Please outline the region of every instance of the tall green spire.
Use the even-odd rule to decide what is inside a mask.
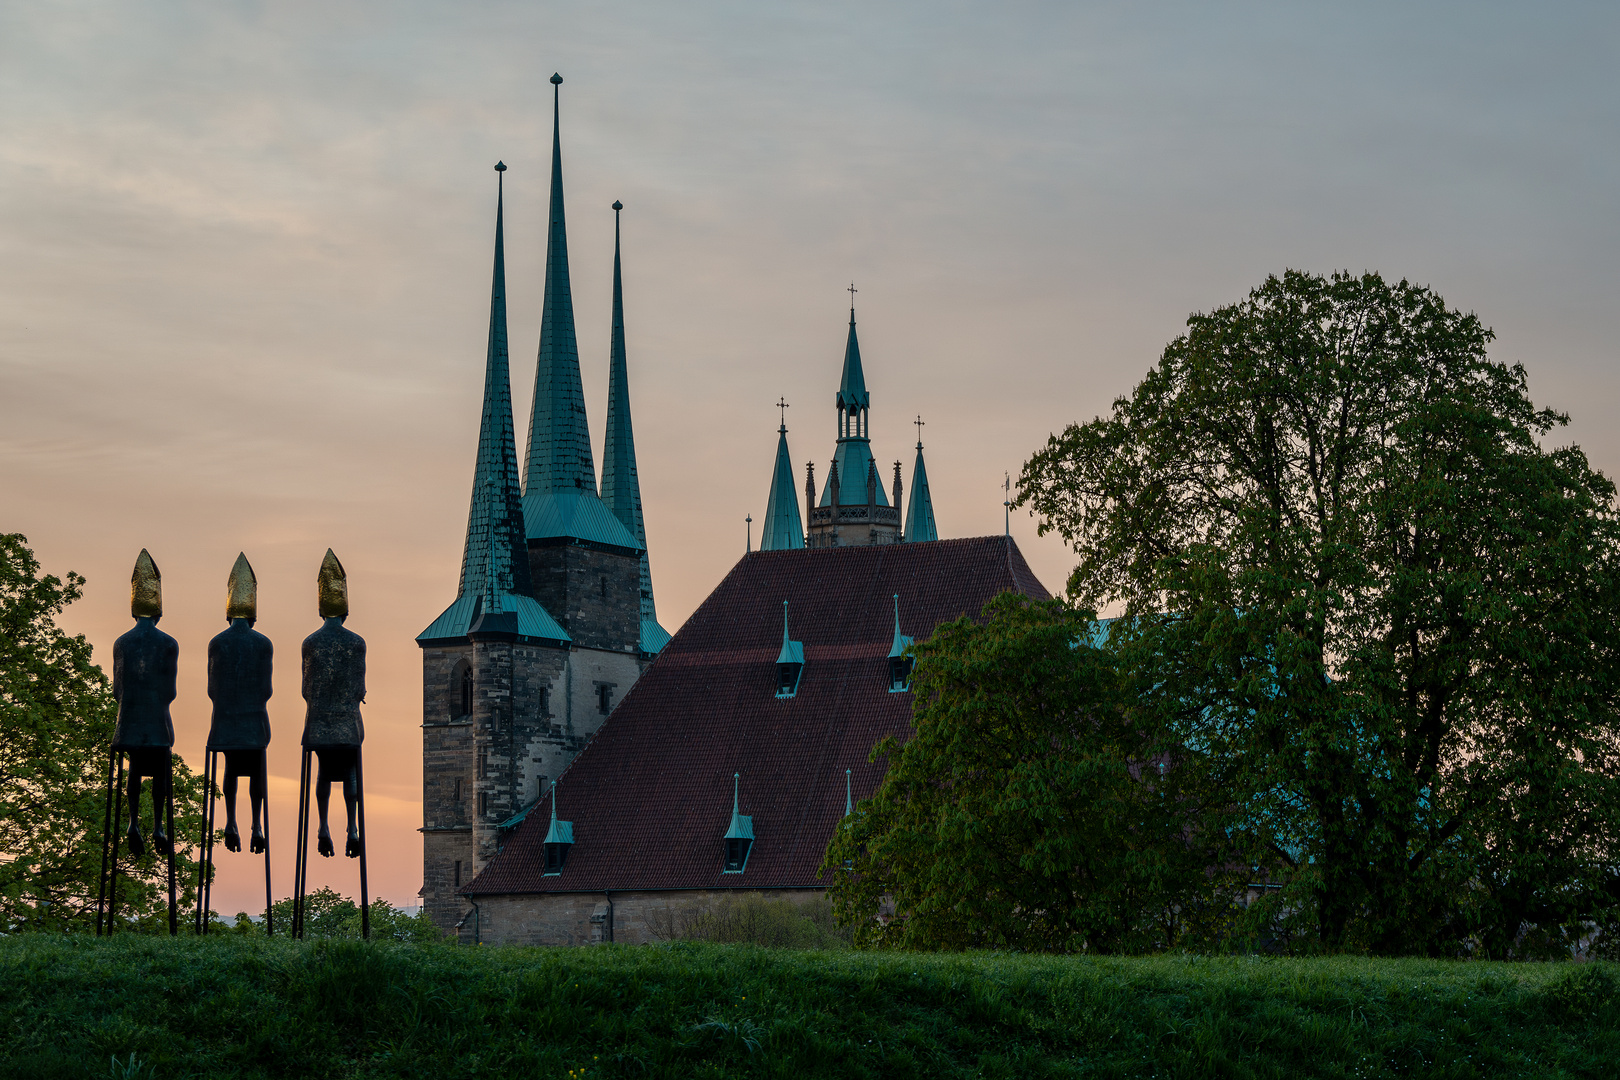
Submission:
[[[523,497],[526,534],[529,540],[574,539],[635,552],[643,545],[599,500],[581,378],[569,273],[561,166],[559,92],[554,92],[554,122],[548,243],[538,362],[530,424]],[[555,89],[563,80],[556,73],[550,78]]]
[[[802,549],[805,545],[804,531],[795,488],[795,476],[791,463],[786,437],[785,420],[779,428],[779,438],[773,475],[759,545],[761,551]]]
[[[919,416],[919,436],[903,537],[906,542],[938,540],[938,536],[923,455],[923,446],[920,439],[920,426],[922,422]]]
[[[609,385],[601,492],[601,499],[640,545],[640,617],[642,624],[642,652],[657,652],[669,635],[658,626],[652,587],[637,466],[629,394],[624,324],[619,218],[624,204],[615,200],[615,239]]]
[[[855,312],[852,304],[841,382],[837,399],[839,406],[847,410],[869,408],[869,396],[865,384],[856,329]]]
[[[459,594],[484,593],[486,605],[496,596],[510,593],[532,595],[524,533],[510,385],[504,262],[504,163],[497,163],[498,193],[490,317],[482,413],[476,466],[459,590]]]
[[[568,260],[560,146],[560,75],[554,73],[554,122],[548,238],[537,374],[528,439],[524,495],[527,500],[540,495],[562,492],[596,491],[594,466],[581,381]]]
[[[482,412],[472,495],[457,599],[418,638],[419,642],[460,640],[477,630],[508,632],[533,641],[566,642],[570,637],[533,597],[521,500],[510,385],[504,262],[504,187],[499,180],[492,292]],[[504,163],[496,163],[498,175],[506,170]]]

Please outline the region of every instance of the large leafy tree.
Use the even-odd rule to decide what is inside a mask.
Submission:
[[[68,636],[55,623],[56,616],[81,596],[85,579],[69,571],[65,580],[44,574],[22,534],[0,534],[0,931],[92,927],[101,862],[108,756],[117,710],[106,676],[92,661],[91,647],[82,635]],[[167,930],[167,863],[150,853],[133,865],[125,858],[119,886],[121,925]],[[195,866],[183,841],[199,835],[202,783],[175,757],[176,830],[182,843],[178,863],[186,900],[194,900]]]
[[[1199,842],[1193,766],[1165,769],[1172,748],[1153,724],[1136,722],[1123,711],[1114,656],[1092,646],[1098,628],[1092,614],[1059,601],[1039,602],[1008,593],[988,604],[982,621],[960,618],[915,647],[913,737],[880,742],[873,755],[889,759],[882,786],[837,829],[824,862],[839,921],[855,925],[859,944],[909,948],[1005,947],[1050,951],[1141,951],[1170,945],[1187,932],[1190,919],[1207,909],[1210,857]]]
[[[1019,497],[1081,556],[1069,586],[1078,603],[1125,608],[1112,640],[1141,711],[1156,711],[1228,792],[1231,835],[1244,845],[1253,871],[1283,886],[1270,907],[1282,929],[1319,948],[1498,956],[1555,951],[1614,916],[1620,861],[1620,727],[1616,716],[1620,530],[1613,483],[1592,469],[1578,447],[1545,448],[1542,441],[1567,418],[1531,404],[1524,370],[1488,358],[1489,329],[1424,288],[1371,276],[1289,274],[1268,279],[1242,302],[1194,317],[1130,396],[1115,402],[1111,415],[1068,427],[1025,465]]]

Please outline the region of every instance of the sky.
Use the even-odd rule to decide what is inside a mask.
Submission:
[[[746,515],[763,516],[783,395],[795,469],[832,457],[837,387],[853,281],[877,460],[912,462],[919,414],[941,535],[1002,532],[1002,484],[1054,431],[1104,412],[1139,381],[1192,313],[1237,301],[1272,272],[1370,270],[1428,285],[1496,330],[1495,357],[1526,366],[1533,398],[1572,416],[1555,441],[1579,443],[1606,474],[1620,474],[1620,385],[1610,326],[1620,279],[1620,10],[1609,4],[1407,3],[478,3],[0,3],[0,531],[24,532],[47,572],[86,575],[85,597],[61,617],[110,671],[111,642],[130,625],[127,580],[145,546],[164,572],[165,628],[182,646],[176,750],[199,769],[208,723],[205,645],[224,625],[224,583],[239,550],[257,570],[262,630],[278,648],[270,769],[276,894],[289,892],[300,729],[298,643],[317,627],[314,576],[329,546],[349,570],[353,628],[369,641],[366,762],[373,894],[410,906],[420,885],[421,668],[414,637],[454,598],[476,445],[487,329],[497,160],[504,160],[510,327],[517,431],[526,432],[541,306],[553,71],[562,73],[562,138],[576,322],[598,467],[605,415],[614,199],[622,200],[630,386],[652,571],[661,622],[674,631],[744,551]],[[1073,555],[1016,511],[1010,530],[1045,584],[1060,588]],[[258,861],[222,853],[215,899],[221,911],[263,907]],[[310,883],[358,893],[353,863],[315,858]]]

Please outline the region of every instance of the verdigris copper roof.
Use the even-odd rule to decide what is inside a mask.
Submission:
[[[652,587],[630,405],[623,309],[619,217],[623,203],[614,201],[615,236],[609,384],[601,500],[634,538],[640,548],[640,620],[657,625],[656,609]],[[642,653],[655,653],[657,649],[648,649],[649,637],[642,634]],[[668,637],[659,626],[659,632],[666,641]]]
[[[906,519],[903,537],[905,541],[933,541],[939,539],[932,506],[923,454],[923,447],[920,440],[917,444],[913,475],[908,502]]]
[[[641,550],[641,545],[593,492],[579,491],[524,496],[523,511],[527,536],[531,540],[575,539],[635,553]]]
[[[805,536],[795,488],[795,477],[786,440],[786,430],[784,423],[779,429],[779,439],[766,509],[761,531],[760,550],[766,551],[802,549],[805,545]]]
[[[524,494],[529,499],[554,492],[589,491],[594,497],[597,489],[581,379],[570,280],[564,205],[560,145],[560,76],[554,74],[554,133],[546,264],[537,373],[528,439]]]
[[[875,505],[887,507],[889,503],[882,481],[875,468],[875,463],[868,439],[852,437],[838,440],[833,465],[838,471],[840,485],[839,504],[843,506],[866,505],[868,501],[868,484],[872,485]],[[832,499],[832,471],[830,468],[817,506],[830,506]]]
[[[865,384],[856,330],[855,314],[852,306],[840,387],[837,396],[837,404],[846,409],[869,408],[869,397]]]
[[[510,632],[535,640],[568,641],[568,635],[531,595],[533,591],[530,580],[511,403],[505,295],[503,220],[503,193],[498,193],[491,308],[482,412],[474,481],[457,599],[416,639],[421,643],[465,638],[482,617],[489,616],[488,630],[510,623]]]
[[[545,877],[543,844],[548,822],[531,814],[465,892],[472,895],[628,890],[814,888],[828,885],[817,873],[827,842],[846,807],[846,771],[854,799],[871,796],[885,767],[867,760],[874,742],[888,735],[910,737],[911,693],[890,693],[889,655],[895,640],[895,593],[906,630],[922,639],[941,623],[964,614],[977,618],[986,602],[1006,589],[1047,596],[1010,539],[999,536],[917,543],[750,553],[739,561],[652,663],[561,778],[575,844],[560,875]],[[744,872],[723,875],[724,841],[733,813],[733,774],[740,774],[741,804],[749,807],[754,842]],[[802,642],[805,665],[794,697],[777,699],[777,660],[783,647],[783,600],[792,606],[791,638]]]
[[[465,641],[471,633],[497,633],[510,634],[528,642],[561,646],[571,641],[570,637],[537,600],[525,596],[503,595],[488,603],[480,594],[468,594],[460,597],[416,638],[419,647]]]

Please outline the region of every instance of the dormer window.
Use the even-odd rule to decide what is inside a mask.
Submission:
[[[574,842],[571,822],[559,821],[556,815],[556,785],[554,781],[551,788],[552,800],[550,827],[543,843],[544,857],[544,876],[559,876],[565,867],[568,854]]]
[[[776,663],[777,673],[776,692],[775,696],[779,699],[791,698],[795,696],[803,671],[805,660],[802,643],[790,640],[788,628],[788,602],[784,600],[784,624],[782,648]]]
[[[905,656],[889,658],[889,692],[906,692],[910,690],[909,683],[913,662],[912,658]]]
[[[742,873],[745,869],[754,839],[752,817],[739,814],[739,798],[740,774],[734,774],[734,807],[729,827],[723,839],[723,873]]]
[[[913,638],[901,634],[898,610],[898,594],[894,594],[895,613],[893,642],[888,657],[889,692],[908,692],[913,665],[913,659],[908,651],[913,642]]]

